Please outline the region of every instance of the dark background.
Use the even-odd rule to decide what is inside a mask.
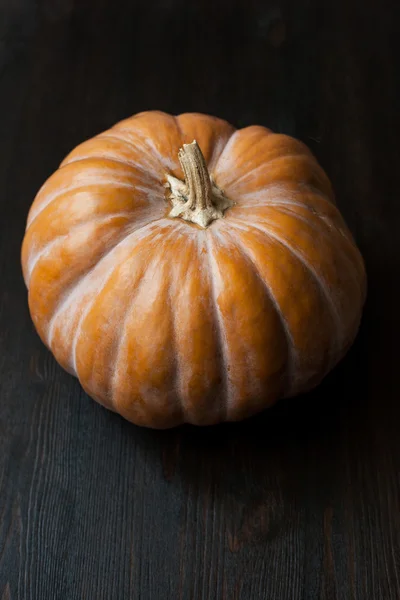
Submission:
[[[400,80],[399,0],[184,1],[180,0],[1,0],[0,9],[0,600],[193,600],[400,600],[400,447],[399,356],[400,170],[399,136]],[[310,146],[333,181],[339,205],[366,259],[370,291],[359,338],[348,356],[314,393],[279,405],[266,414],[242,424],[203,429],[185,427],[163,433],[140,429],[99,407],[84,394],[75,380],[60,369],[41,343],[31,324],[18,258],[28,209],[39,187],[73,146],[129,115],[150,108],[171,112],[200,111],[226,118],[238,127],[256,123],[296,136]]]

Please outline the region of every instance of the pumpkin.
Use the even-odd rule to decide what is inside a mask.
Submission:
[[[78,378],[85,391],[98,402],[136,424],[162,429],[186,422],[203,425],[243,419],[272,405],[280,398],[293,396],[314,388],[345,354],[357,334],[366,291],[366,277],[362,257],[335,203],[330,181],[305,144],[257,125],[237,130],[224,120],[201,114],[183,114],[176,117],[157,111],[147,111],[127,119],[75,148],[39,191],[30,209],[22,250],[23,275],[29,292],[30,313],[39,335],[63,368]]]

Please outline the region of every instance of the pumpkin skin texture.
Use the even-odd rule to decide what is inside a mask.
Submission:
[[[29,212],[22,250],[23,275],[29,292],[29,308],[37,332],[63,368],[77,377],[90,397],[134,423],[155,428],[166,428],[186,422],[201,425],[244,419],[274,404],[279,398],[293,396],[316,386],[344,355],[356,337],[366,292],[364,262],[334,201],[331,183],[307,147],[297,140],[256,125],[237,130],[221,119],[201,114],[185,114],[175,117],[159,111],[148,111],[127,119],[75,148],[38,192]]]

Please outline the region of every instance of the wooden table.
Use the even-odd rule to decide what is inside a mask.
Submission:
[[[400,440],[399,348],[400,178],[400,83],[399,38],[400,6],[398,0],[313,0],[251,1],[119,0],[3,0],[0,10],[0,193],[0,600],[212,600],[398,600],[400,596]],[[339,205],[365,257],[369,276],[369,295],[360,335],[350,354],[313,394],[290,401],[244,424],[201,429],[190,427],[164,432],[139,429],[105,410],[86,397],[76,380],[61,370],[41,343],[31,323],[18,259],[28,208],[38,188],[73,146],[130,114],[155,107],[169,112],[196,111],[216,114],[240,126],[259,123],[300,138],[310,146],[334,182]]]

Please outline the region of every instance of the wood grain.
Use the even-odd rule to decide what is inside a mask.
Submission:
[[[398,25],[400,6],[397,0],[287,0],[186,3],[182,0],[146,1],[3,0],[0,24],[0,466],[0,599],[5,600],[137,600],[399,600],[400,588],[400,462],[397,340],[400,334],[397,285],[400,261],[398,182],[400,78]],[[361,332],[349,355],[313,394],[282,403],[268,413],[242,424],[202,429],[187,427],[161,433],[136,428],[92,402],[80,389],[77,382],[59,368],[42,345],[31,326],[18,258],[28,208],[39,186],[73,146],[130,114],[155,107],[174,113],[196,110],[218,115],[241,127],[255,122],[298,137],[310,146],[332,179],[339,204],[366,258],[370,291]]]

